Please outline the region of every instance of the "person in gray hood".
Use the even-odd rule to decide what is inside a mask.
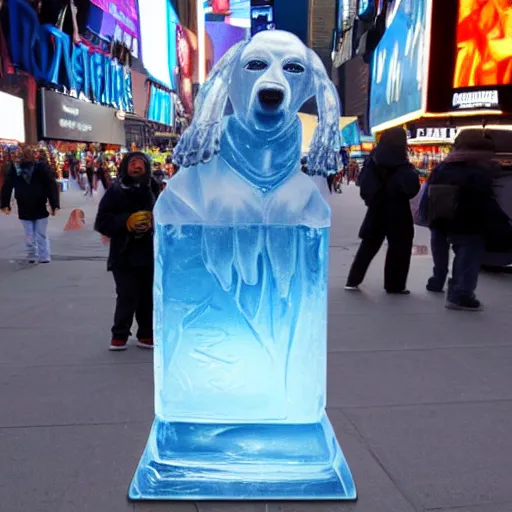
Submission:
[[[420,186],[418,173],[408,159],[407,136],[403,128],[398,127],[383,132],[381,139],[363,167],[359,177],[360,194],[368,209],[359,234],[362,241],[350,271],[346,286],[346,290],[357,290],[364,278],[371,262],[380,249],[385,239],[389,242],[385,266],[384,287],[389,294],[408,295],[406,285],[410,264],[414,231],[413,220],[409,201],[419,193]]]

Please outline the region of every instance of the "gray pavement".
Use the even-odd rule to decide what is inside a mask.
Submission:
[[[357,243],[357,230],[364,211],[355,187],[345,188],[344,195],[333,197],[329,327],[328,412],[358,485],[359,501],[355,504],[325,503],[152,503],[128,503],[126,497],[127,488],[144,447],[153,417],[151,355],[134,347],[121,355],[107,352],[114,295],[112,279],[105,270],[106,248],[91,226],[97,200],[87,201],[76,191],[63,196],[63,212],[50,222],[55,260],[50,266],[27,267],[16,261],[23,251],[21,229],[15,217],[0,217],[0,512],[119,512],[123,511],[220,512],[510,512],[512,508],[512,363],[511,319],[512,277],[508,275],[483,275],[479,292],[488,309],[479,315],[445,311],[442,297],[428,295],[423,289],[432,264],[428,255],[413,256],[410,283],[412,297],[389,297],[382,292],[383,253],[373,265],[361,294],[349,294],[342,289]],[[82,207],[86,213],[86,231],[64,234],[63,228],[72,206]],[[429,236],[423,229],[417,232],[418,255],[423,253]]]

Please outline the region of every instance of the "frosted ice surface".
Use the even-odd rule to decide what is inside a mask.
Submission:
[[[339,138],[338,129],[339,108],[336,93],[316,55],[290,34],[276,31],[262,33],[235,48],[216,67],[198,97],[196,118],[176,149],[176,160],[184,165],[160,197],[155,209],[155,420],[150,439],[129,492],[132,499],[355,499],[355,486],[325,413],[326,391],[328,258],[330,209],[315,183],[300,171],[301,127],[296,111],[310,97],[316,95],[319,106],[319,126],[313,145],[309,168],[325,174],[335,169]],[[234,115],[221,119],[228,96],[233,106]]]

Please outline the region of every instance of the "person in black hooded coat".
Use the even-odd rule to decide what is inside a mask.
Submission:
[[[420,191],[419,174],[407,158],[407,136],[404,128],[393,128],[383,133],[380,141],[366,162],[359,176],[360,194],[368,209],[359,234],[362,241],[351,268],[346,285],[346,290],[357,290],[364,278],[371,262],[380,249],[385,239],[389,242],[385,266],[384,287],[389,294],[409,294],[406,285],[410,264],[414,231],[413,220],[409,201]]]
[[[119,167],[119,180],[107,190],[100,203],[95,223],[95,230],[110,239],[110,251],[108,261],[108,270],[113,272],[116,287],[117,299],[110,350],[125,350],[135,315],[138,325],[138,346],[142,348],[153,348],[153,329],[152,322],[153,306],[152,293],[154,264],[153,259],[153,221],[152,212],[160,190],[156,182],[151,175],[151,165],[147,155],[135,152],[125,156]]]

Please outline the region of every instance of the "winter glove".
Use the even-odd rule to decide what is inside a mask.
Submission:
[[[152,228],[152,213],[148,211],[140,211],[130,215],[126,223],[127,229],[132,232],[146,232]]]

